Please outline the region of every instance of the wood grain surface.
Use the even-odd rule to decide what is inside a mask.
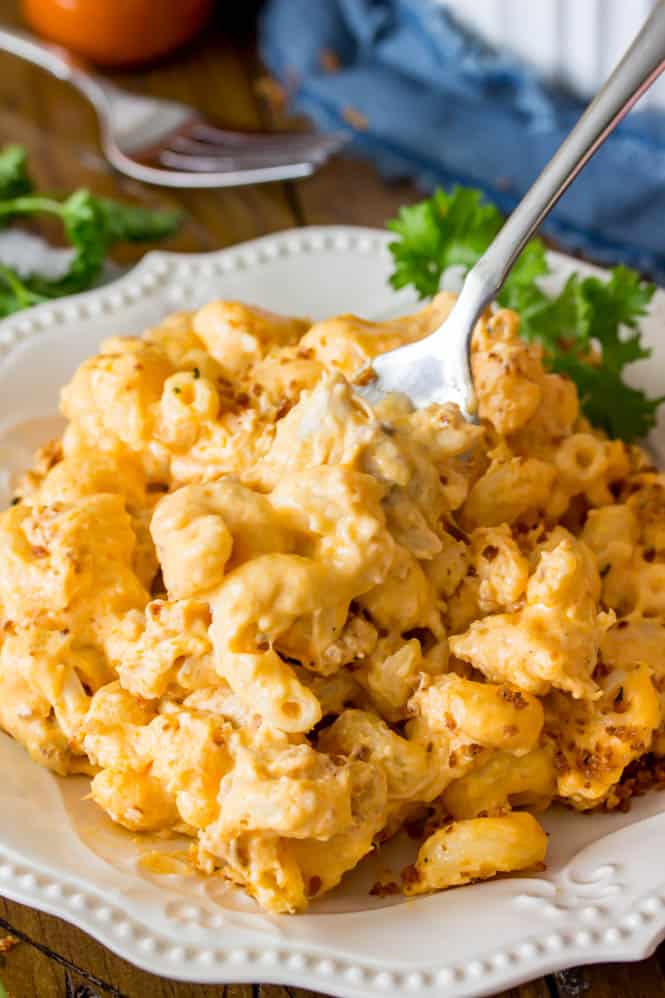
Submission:
[[[411,183],[384,183],[369,164],[338,157],[313,177],[300,182],[204,192],[147,189],[110,171],[99,151],[95,115],[85,101],[68,87],[6,54],[0,54],[0,144],[14,140],[26,144],[37,180],[45,188],[66,190],[83,185],[106,195],[138,199],[146,203],[181,206],[188,215],[184,228],[167,246],[182,251],[206,251],[285,228],[307,224],[350,223],[381,226],[404,203],[417,199],[418,193]],[[0,898],[0,978],[10,998],[293,998],[306,998],[314,993],[271,985],[231,985],[221,987],[180,984],[139,971],[79,930],[55,918]],[[142,92],[185,100],[229,126],[241,128],[284,128],[285,118],[265,96],[263,73],[255,54],[251,30],[254,3],[236,4],[233,24],[224,3],[216,23],[195,44],[157,66],[138,72],[117,74],[117,81]],[[503,998],[648,998],[665,994],[664,948],[641,964],[609,965],[574,969],[504,992]],[[19,23],[14,0],[0,0],[0,21]],[[127,249],[117,257],[120,263],[130,263],[146,251],[142,248]],[[3,937],[12,935],[17,942],[3,955]]]

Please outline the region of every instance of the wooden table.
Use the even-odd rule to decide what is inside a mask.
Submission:
[[[0,55],[0,143],[16,140],[27,145],[38,182],[46,188],[66,189],[85,184],[97,192],[181,206],[190,219],[169,247],[179,250],[212,250],[284,228],[316,223],[350,223],[382,226],[401,204],[419,197],[412,184],[384,184],[369,164],[338,158],[310,179],[298,182],[216,191],[174,193],[147,189],[112,174],[99,154],[95,116],[89,106],[69,88],[10,56]],[[229,985],[225,988],[179,984],[138,971],[79,930],[59,920],[0,898],[0,942],[6,932],[20,941],[0,959],[0,977],[11,998],[200,998],[254,998],[302,998],[311,993],[274,986]],[[233,128],[283,128],[279,113],[265,97],[265,81],[251,41],[252,4],[246,2],[238,6],[247,23],[220,23],[195,45],[162,65],[142,72],[121,74],[120,81],[147,93],[187,100]],[[504,993],[504,998],[646,998],[665,994],[665,945],[654,957],[640,964],[598,966],[565,972]],[[18,22],[13,0],[0,3],[0,18],[9,24]],[[138,258],[142,250],[133,250],[120,257],[124,264]]]

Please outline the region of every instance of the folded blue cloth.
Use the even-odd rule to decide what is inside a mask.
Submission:
[[[425,189],[456,183],[480,188],[506,213],[515,205],[572,127],[584,104],[570,95],[544,84],[536,74],[509,54],[494,51],[463,30],[443,7],[430,0],[268,0],[260,16],[260,51],[269,70],[287,86],[295,109],[306,113],[323,130],[346,128],[361,114],[367,125],[354,130],[353,149],[372,159],[387,177],[411,177]],[[665,281],[665,113],[634,111],[605,143],[553,212],[543,228],[563,245],[609,263],[624,262]],[[331,53],[340,66],[331,72]]]

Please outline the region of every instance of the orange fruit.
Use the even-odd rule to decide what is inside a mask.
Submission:
[[[153,60],[186,42],[200,30],[208,18],[214,5],[213,0],[95,0],[21,0],[24,17],[34,30],[48,39],[62,45],[100,65],[129,65]]]

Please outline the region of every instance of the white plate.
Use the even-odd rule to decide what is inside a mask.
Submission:
[[[266,981],[307,987],[342,996],[406,995],[458,998],[488,994],[574,963],[645,958],[665,935],[665,873],[660,873],[665,832],[665,799],[654,792],[636,801],[630,814],[580,816],[554,809],[544,821],[551,836],[547,872],[538,876],[507,878],[419,899],[370,898],[368,888],[387,865],[397,872],[405,859],[401,842],[369,858],[331,895],[298,917],[268,916],[217,878],[150,874],[138,862],[139,854],[155,844],[117,829],[85,796],[85,779],[60,780],[32,763],[17,744],[0,734],[0,894],[78,924],[125,959],[157,974],[197,982]],[[19,315],[0,324],[0,442],[6,463],[23,460],[23,445],[43,435],[56,408],[59,388],[105,335],[137,333],[169,312],[220,296],[244,299],[273,309],[319,317],[349,310],[376,317],[409,306],[409,295],[393,293],[385,283],[389,270],[386,232],[331,226],[286,232],[214,254],[195,256],[151,254],[130,274],[110,286]],[[658,337],[665,315],[665,293],[659,292],[643,330],[655,356],[635,368],[639,384],[661,393],[665,379],[665,342]],[[557,279],[583,264],[553,255]],[[651,441],[665,464],[665,422]]]

